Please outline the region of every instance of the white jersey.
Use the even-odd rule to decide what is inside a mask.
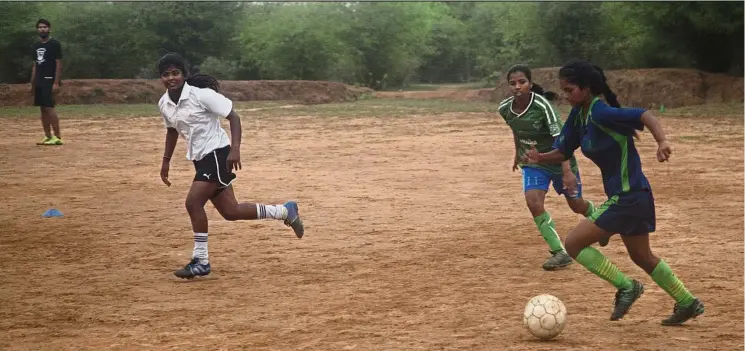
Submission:
[[[226,132],[220,124],[220,119],[227,117],[232,110],[233,104],[231,100],[209,88],[199,88],[188,85],[185,81],[181,95],[177,104],[173,103],[167,92],[161,98],[158,105],[166,127],[176,129],[181,137],[187,141],[187,148],[186,159],[194,161],[198,161],[214,150],[230,145],[230,141]]]

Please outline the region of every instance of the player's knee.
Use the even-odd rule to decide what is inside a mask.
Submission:
[[[542,214],[544,211],[545,213],[544,203],[543,199],[534,197],[527,196],[529,197],[526,197],[526,203],[528,208],[531,212],[534,218],[535,217]]]
[[[590,241],[588,240],[588,236],[579,231],[575,228],[568,233],[564,242],[564,246],[567,253],[574,259],[579,255],[581,251],[590,245]]]
[[[221,215],[225,220],[230,221],[235,221],[240,219],[239,213],[238,213],[237,209],[232,209],[226,210],[222,209],[224,210],[219,211]]]
[[[651,274],[657,266],[659,259],[650,252],[644,253],[628,252],[633,262],[638,266],[643,269],[646,273]]]
[[[187,196],[187,198],[185,202],[185,205],[187,212],[192,213],[197,212],[195,211],[203,210],[204,205],[202,202],[195,198],[190,196]]]
[[[576,258],[579,254],[586,246],[581,245],[580,243],[574,240],[573,240],[569,237],[567,237],[564,244],[566,252],[574,259],[576,259]]]
[[[579,214],[583,214],[585,213],[587,209],[587,205],[584,200],[578,199],[570,201],[569,202],[569,206],[572,210],[575,213]]]

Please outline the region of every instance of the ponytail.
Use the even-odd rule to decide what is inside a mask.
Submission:
[[[207,88],[211,89],[216,92],[219,92],[220,85],[217,79],[209,75],[203,74],[196,74],[186,79],[186,81],[189,85],[200,88]]]
[[[607,78],[605,75],[603,69],[596,65],[593,65],[594,69],[599,73],[602,82],[601,86],[602,94],[605,98],[609,105],[616,108],[621,108],[621,106],[617,99],[617,95],[612,91],[607,82]],[[634,136],[637,140],[641,140],[640,135],[637,130],[633,130]]]
[[[552,101],[557,100],[555,99],[559,96],[555,93],[550,91],[545,91],[545,89],[540,85],[536,83],[533,83],[532,86],[531,91],[546,98],[547,100]]]
[[[617,108],[621,107],[620,103],[618,102],[616,94],[612,91],[607,82],[607,79],[602,68],[596,65],[593,65],[594,69],[600,74],[601,81],[601,85],[600,89],[603,95],[610,106]]]
[[[565,64],[559,71],[559,77],[568,81],[569,83],[574,84],[581,88],[589,88],[593,95],[603,95],[607,103],[614,108],[622,108],[617,98],[617,95],[612,91],[607,82],[607,78],[601,68],[586,61],[574,60]],[[634,134],[635,138],[641,140],[638,131],[634,130]]]

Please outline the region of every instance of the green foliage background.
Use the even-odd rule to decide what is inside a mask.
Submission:
[[[52,24],[53,37],[62,42],[64,53],[64,78],[155,78],[154,65],[159,56],[170,51],[178,52],[187,58],[193,70],[235,80],[272,79],[329,80],[381,89],[399,89],[415,83],[441,83],[488,82],[514,63],[525,63],[535,67],[558,66],[572,58],[588,59],[606,68],[691,68],[743,76],[743,2],[497,2],[361,3],[349,2],[327,3],[155,2],[44,3],[1,2],[0,8],[0,83],[20,83],[29,81],[33,54],[30,46],[37,40],[34,25],[39,18],[47,18]]]

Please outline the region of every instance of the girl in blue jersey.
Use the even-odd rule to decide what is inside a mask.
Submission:
[[[659,122],[650,111],[639,108],[621,108],[609,87],[601,69],[585,61],[571,61],[563,66],[559,72],[561,90],[573,107],[552,151],[545,153],[532,149],[524,156],[524,161],[531,163],[555,163],[569,159],[578,148],[601,169],[605,192],[609,199],[589,217],[568,233],[565,243],[566,250],[574,259],[593,273],[611,283],[618,289],[611,320],[619,320],[628,312],[631,306],[643,293],[644,287],[639,281],[627,277],[598,250],[590,246],[594,243],[607,240],[610,235],[620,234],[632,260],[649,274],[656,283],[676,301],[672,316],[662,321],[662,325],[678,325],[703,313],[704,304],[689,292],[664,261],[653,254],[649,242],[649,233],[655,232],[655,206],[651,187],[642,170],[639,154],[634,144],[634,136],[646,126],[658,143],[657,159],[661,162],[668,161],[672,151]],[[610,106],[597,97],[603,94]]]

